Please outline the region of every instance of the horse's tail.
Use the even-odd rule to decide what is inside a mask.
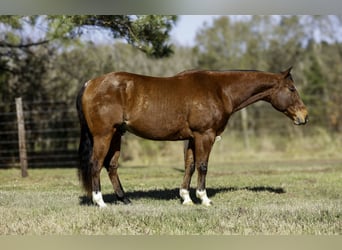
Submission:
[[[93,146],[93,137],[90,131],[86,120],[83,112],[82,103],[82,99],[85,88],[85,85],[80,91],[77,97],[76,102],[76,106],[78,114],[80,125],[81,131],[79,147],[78,153],[79,155],[79,159],[78,174],[81,181],[86,192],[90,195],[92,190],[92,179],[90,159],[92,154]]]

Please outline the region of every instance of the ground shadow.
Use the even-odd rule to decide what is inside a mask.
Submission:
[[[136,191],[126,192],[126,196],[132,201],[142,199],[170,200],[178,199],[180,200],[179,192],[179,188],[174,188],[172,189],[157,189],[142,191]],[[283,188],[279,187],[258,186],[254,187],[238,187],[216,188],[207,188],[207,193],[209,198],[214,196],[219,193],[239,191],[240,190],[245,190],[253,192],[266,192],[278,194],[282,194],[287,192]],[[104,194],[103,198],[106,203],[113,204],[119,203],[119,201],[116,196],[117,195],[111,194]],[[80,205],[91,205],[92,203],[90,198],[86,196],[80,196]],[[200,200],[196,198],[195,189],[191,189],[190,194],[196,204],[200,203]]]

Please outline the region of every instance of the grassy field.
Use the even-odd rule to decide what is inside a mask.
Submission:
[[[215,204],[211,207],[204,207],[198,203],[190,207],[181,205],[178,191],[183,175],[183,168],[181,162],[153,166],[124,164],[119,171],[123,185],[133,204],[128,206],[117,202],[112,194],[112,188],[105,171],[102,172],[102,182],[104,197],[109,206],[102,210],[89,204],[89,200],[83,195],[74,169],[29,169],[29,177],[21,179],[19,169],[0,170],[0,235],[14,234],[31,235],[59,234],[64,235],[87,234],[115,235],[119,234],[166,235],[188,234],[223,235],[229,234],[252,235],[258,234],[275,235],[303,234],[308,235],[342,234],[342,159],[314,160],[260,160],[256,162],[248,159],[223,163],[214,163],[210,165],[207,179],[208,195]],[[196,178],[192,178],[195,187]],[[192,189],[192,197],[196,196]]]

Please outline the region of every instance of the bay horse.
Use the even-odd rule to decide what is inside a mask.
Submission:
[[[87,193],[98,206],[105,207],[101,192],[100,177],[100,172],[103,166],[107,169],[109,176],[118,199],[126,203],[130,203],[124,192],[117,173],[120,150],[121,138],[124,132],[128,131],[145,139],[174,141],[185,140],[185,171],[179,194],[185,204],[193,204],[189,194],[191,178],[196,169],[198,173],[196,195],[201,201],[203,205],[210,206],[211,202],[206,193],[206,178],[209,155],[216,138],[223,132],[231,115],[241,109],[260,100],[268,102],[277,110],[289,117],[297,125],[307,124],[308,118],[308,112],[295,87],[289,68],[279,73],[240,70],[226,71],[191,70],[182,72],[172,77],[153,77],[124,72],[112,72],[86,82],[80,90],[77,99],[77,107],[81,130],[79,149],[79,176]]]

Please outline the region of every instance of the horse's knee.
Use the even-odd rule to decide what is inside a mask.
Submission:
[[[195,166],[194,162],[192,162],[189,167],[190,171],[191,176],[193,174],[195,170]]]
[[[200,162],[198,169],[199,172],[203,174],[206,174],[208,170],[208,164],[205,162]]]

